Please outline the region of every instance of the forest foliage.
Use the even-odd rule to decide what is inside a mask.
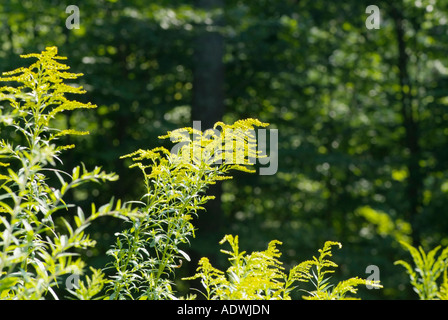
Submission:
[[[391,299],[435,296],[425,287],[415,294],[406,270],[419,287],[419,274],[412,274],[412,258],[438,266],[434,248],[448,246],[447,196],[448,192],[448,99],[447,39],[448,3],[430,0],[403,0],[377,4],[381,13],[380,29],[366,29],[366,8],[372,1],[351,0],[342,2],[315,1],[201,1],[197,4],[175,0],[85,1],[80,6],[80,29],[68,29],[65,23],[68,15],[65,4],[54,1],[11,0],[0,4],[0,71],[8,71],[24,66],[18,55],[44,51],[46,47],[58,46],[60,55],[69,57],[71,68],[85,75],[77,80],[59,73],[71,86],[64,89],[69,101],[83,87],[86,92],[77,100],[77,106],[96,107],[91,110],[54,110],[54,124],[60,131],[50,134],[64,146],[78,146],[63,153],[61,170],[68,172],[79,165],[79,178],[88,180],[104,172],[84,169],[99,167],[118,176],[103,175],[111,183],[86,185],[66,191],[67,203],[77,203],[85,213],[90,211],[91,203],[110,203],[111,195],[126,202],[137,199],[147,192],[138,170],[128,170],[133,159],[120,156],[156,146],[170,147],[170,140],[160,141],[158,137],[178,128],[191,127],[193,120],[204,120],[204,130],[216,122],[233,123],[240,119],[255,118],[278,130],[278,171],[273,175],[235,173],[233,179],[219,182],[216,199],[207,203],[207,212],[197,222],[199,227],[186,252],[192,259],[177,271],[182,278],[193,275],[201,257],[207,256],[216,270],[227,270],[228,260],[219,254],[221,239],[226,235],[238,235],[242,247],[249,252],[262,252],[273,239],[282,241],[284,265],[293,266],[308,259],[329,239],[344,244],[337,256],[339,267],[333,278],[340,280],[358,275],[365,279],[367,265],[379,266],[383,289],[359,292],[362,297]],[[114,257],[105,254],[115,242],[114,234],[122,230],[122,220],[102,218],[101,223],[89,225],[90,235],[98,244],[86,250],[84,259],[95,268],[114,262]],[[203,110],[207,97],[207,92],[221,101],[214,110]],[[437,292],[446,292],[446,273],[438,269]],[[20,135],[13,130],[1,130],[1,140],[15,141]],[[57,92],[53,92],[54,103],[68,107]],[[178,290],[189,292],[188,284],[181,283]],[[197,119],[201,113],[217,118]],[[417,253],[402,245],[403,241],[411,245]],[[49,114],[40,120],[45,125]]]

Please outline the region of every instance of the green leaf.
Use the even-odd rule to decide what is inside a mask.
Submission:
[[[177,252],[181,254],[187,261],[191,261],[191,260],[188,254],[182,250],[178,249]]]

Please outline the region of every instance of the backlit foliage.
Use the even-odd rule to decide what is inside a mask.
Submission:
[[[229,256],[230,267],[224,272],[213,267],[206,257],[200,260],[197,274],[185,279],[189,280],[200,279],[205,291],[204,296],[208,299],[233,300],[290,299],[290,292],[300,287],[295,282],[312,282],[316,289],[303,298],[305,299],[328,300],[334,300],[345,299],[347,293],[357,294],[357,286],[369,284],[373,287],[383,287],[377,282],[357,278],[352,278],[337,283],[331,291],[330,279],[324,275],[335,272],[332,268],[338,267],[336,263],[325,258],[331,256],[331,247],[335,245],[341,247],[341,243],[327,241],[322,249],[319,249],[320,254],[319,258],[313,257],[313,260],[305,261],[295,266],[287,273],[279,260],[281,254],[276,246],[282,243],[274,240],[269,243],[268,248],[264,251],[247,254],[239,251],[238,236],[226,235],[220,243],[229,242],[232,251],[220,250]]]
[[[172,142],[183,144],[174,153],[160,146],[150,150],[139,150],[121,158],[129,158],[134,162],[129,166],[139,168],[142,172],[146,190],[140,202],[135,202],[140,218],[132,220],[129,228],[117,234],[117,243],[108,253],[115,258],[111,266],[115,271],[109,290],[111,299],[174,299],[172,280],[175,270],[181,266],[183,259],[190,259],[186,252],[181,249],[182,245],[188,244],[190,238],[194,236],[194,227],[191,221],[207,201],[214,198],[205,194],[208,187],[220,180],[232,178],[229,174],[231,170],[236,170],[253,172],[246,166],[254,163],[244,162],[240,164],[210,161],[217,154],[223,155],[227,151],[220,134],[232,137],[243,157],[256,157],[258,153],[250,151],[256,149],[256,141],[250,133],[257,126],[267,126],[254,118],[235,122],[232,126],[221,123],[217,124],[222,130],[219,135],[216,131],[211,136],[190,128],[183,128],[169,133],[161,138],[170,138]]]
[[[264,156],[257,148],[257,144],[255,132],[255,127],[266,127],[268,123],[263,123],[257,119],[246,119],[237,121],[232,125],[228,125],[222,122],[217,122],[212,128],[203,132],[194,128],[188,127],[175,130],[160,138],[164,139],[168,138],[173,142],[175,142],[180,150],[178,154],[179,160],[188,163],[199,164],[203,163],[208,165],[225,164],[230,168],[250,172],[255,172],[241,165],[253,165],[256,159]]]
[[[315,266],[316,272],[313,272],[313,279],[310,279],[316,289],[308,294],[310,295],[303,298],[310,300],[331,300],[352,299],[346,295],[349,293],[356,294],[358,290],[357,286],[362,285],[368,285],[373,287],[382,288],[378,281],[367,280],[356,277],[341,281],[334,285],[330,283],[330,277],[324,275],[330,274],[335,272],[334,268],[338,268],[337,264],[326,258],[332,256],[331,250],[332,246],[337,246],[341,249],[342,245],[338,242],[326,241],[323,248],[318,250],[320,254],[319,258],[313,257],[313,259]]]
[[[58,137],[65,135],[85,135],[89,132],[82,132],[71,129],[65,130],[57,130],[49,126],[50,120],[55,118],[56,115],[64,111],[85,108],[96,108],[96,105],[90,104],[68,99],[65,94],[82,94],[86,91],[81,87],[75,87],[64,83],[65,80],[76,79],[83,74],[64,71],[70,68],[56,60],[66,60],[66,57],[57,56],[57,47],[49,47],[40,54],[34,54],[21,55],[22,58],[37,58],[37,61],[28,67],[21,67],[12,71],[4,72],[2,77],[0,77],[0,82],[16,82],[22,84],[18,87],[8,86],[0,87],[0,99],[8,101],[12,111],[7,115],[3,115],[3,120],[9,124],[13,124],[16,129],[21,131],[28,140],[29,145],[33,146],[37,139],[44,138],[50,141]]]
[[[401,242],[402,246],[409,252],[413,260],[415,267],[411,266],[408,262],[401,260],[396,261],[395,264],[403,266],[406,270],[409,276],[411,285],[421,300],[428,300],[439,299],[448,300],[448,285],[447,273],[448,265],[448,247],[442,250],[437,258],[435,257],[442,247],[440,245],[426,253],[421,246],[416,248],[405,242]],[[439,278],[443,275],[442,283],[440,284]]]
[[[65,72],[69,67],[56,61],[66,59],[57,55],[57,48],[51,46],[41,53],[24,55],[21,58],[34,58],[38,60],[30,66],[3,73],[0,81],[11,84],[0,88],[0,100],[6,101],[0,107],[0,119],[3,131],[12,128],[21,135],[11,140],[4,139],[0,140],[0,275],[0,297],[4,299],[42,299],[49,293],[57,300],[58,296],[54,289],[59,285],[67,275],[84,273],[85,263],[78,257],[77,250],[92,247],[96,243],[84,232],[91,222],[100,216],[107,215],[121,216],[127,212],[118,202],[116,206],[111,202],[97,209],[93,204],[91,214],[86,217],[82,209],[77,208],[75,217],[67,215],[69,209],[77,206],[66,202],[64,198],[70,190],[90,181],[115,181],[118,177],[112,173],[105,173],[98,167],[89,172],[84,166],[75,167],[70,174],[54,168],[62,150],[73,147],[72,145],[56,145],[57,140],[64,135],[83,135],[88,133],[71,129],[58,130],[49,123],[59,112],[84,108],[95,108],[93,104],[69,100],[64,94],[84,93],[82,87],[72,87],[63,82],[68,79],[76,79],[80,74]],[[87,284],[81,283],[82,292],[75,293],[86,300],[99,292],[93,288],[101,287],[103,281],[100,271],[93,269],[93,277],[87,279]],[[59,185],[49,185],[50,174],[57,179]]]

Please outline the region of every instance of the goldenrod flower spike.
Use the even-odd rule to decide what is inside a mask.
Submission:
[[[71,86],[64,83],[65,79],[75,79],[83,75],[82,73],[72,73],[67,71],[70,67],[57,61],[66,59],[66,57],[58,56],[58,51],[57,47],[47,47],[42,53],[34,53],[21,55],[21,58],[33,58],[38,60],[28,67],[20,67],[12,71],[4,72],[0,78],[0,82],[16,82],[20,85],[15,87],[9,86],[4,86],[0,87],[0,100],[5,100],[9,101],[10,105],[14,110],[11,117],[27,115],[27,122],[33,124],[33,138],[36,139],[42,134],[46,132],[50,132],[50,140],[60,136],[70,134],[79,135],[89,134],[86,132],[80,132],[73,130],[66,130],[61,132],[53,133],[54,129],[49,127],[50,120],[56,117],[61,112],[78,109],[89,109],[96,108],[96,105],[67,99],[65,94],[82,94],[86,91],[80,86]],[[26,115],[22,112],[28,112]]]

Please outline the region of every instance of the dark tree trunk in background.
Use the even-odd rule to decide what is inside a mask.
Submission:
[[[401,89],[401,109],[403,124],[405,130],[404,145],[409,151],[409,157],[406,165],[409,173],[407,189],[407,196],[409,204],[407,219],[411,224],[413,230],[412,235],[413,245],[417,247],[420,243],[419,213],[422,209],[423,177],[419,163],[421,156],[421,149],[419,143],[419,131],[418,114],[413,105],[412,85],[408,71],[409,57],[406,51],[406,45],[403,10],[399,7],[392,6],[391,12],[395,23],[395,30],[397,43],[398,59],[397,63],[399,80]]]
[[[215,122],[221,120],[224,113],[224,67],[223,63],[224,47],[224,41],[222,36],[217,30],[221,21],[214,20],[212,25],[199,25],[195,44],[194,61],[193,98],[192,115],[192,120],[200,120],[202,123],[202,130],[207,129],[212,127]],[[197,0],[197,7],[206,10],[214,10],[217,8],[222,8],[223,4],[223,0]]]
[[[224,67],[223,63],[224,49],[224,39],[217,29],[222,22],[220,17],[214,16],[212,24],[206,24],[198,25],[196,33],[194,59],[193,99],[192,108],[192,121],[201,121],[201,127],[202,131],[213,127],[214,123],[222,120],[224,112]],[[222,224],[222,211],[220,198],[222,191],[221,184],[219,183],[210,187],[207,193],[216,197],[206,205],[206,212],[199,212],[199,219],[196,224],[198,229],[197,234],[201,241],[207,239],[213,247],[223,236],[219,231]],[[211,12],[217,9],[222,9],[224,4],[222,0],[198,0],[196,3],[197,8]]]

